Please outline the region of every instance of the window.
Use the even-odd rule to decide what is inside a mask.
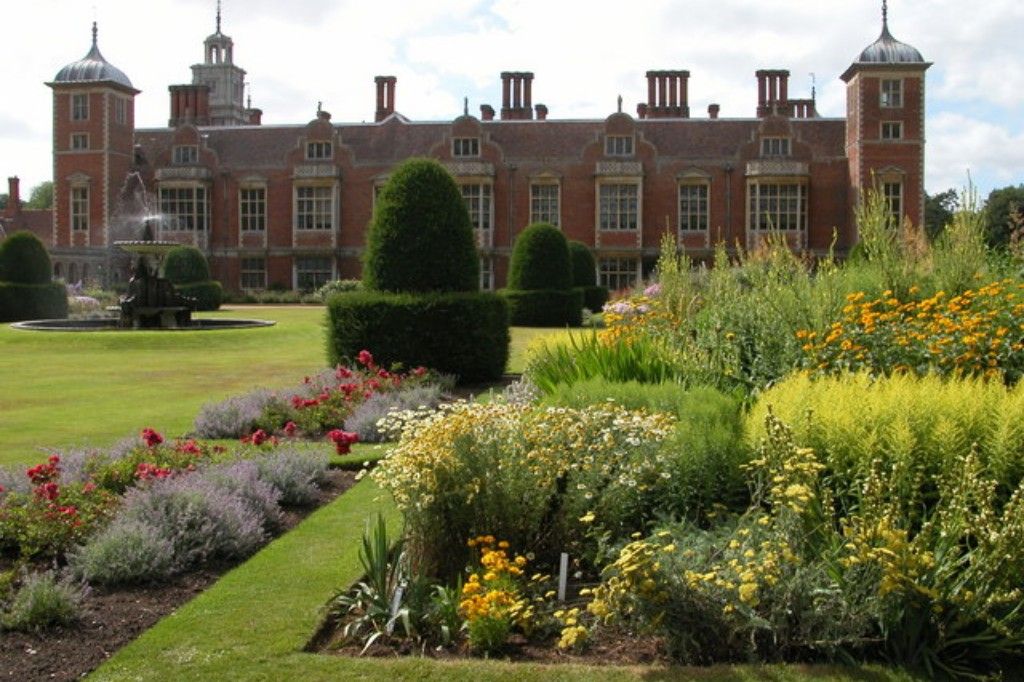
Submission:
[[[790,155],[790,139],[785,137],[766,137],[762,138],[761,155],[769,157],[786,157]]]
[[[70,214],[71,226],[73,231],[87,231],[89,228],[89,194],[88,187],[72,187],[70,197]]]
[[[490,231],[493,223],[492,210],[492,188],[490,184],[464,184],[460,187],[474,230]]]
[[[309,256],[305,257],[297,257],[295,261],[296,285],[298,290],[306,292],[314,291],[333,279],[334,275],[333,266],[333,259],[329,256]]]
[[[295,230],[330,230],[334,225],[334,188],[329,186],[317,185],[310,187],[295,187]]]
[[[473,137],[458,137],[452,139],[452,153],[454,157],[477,157],[480,155],[479,142],[479,138]]]
[[[245,290],[262,289],[266,288],[266,259],[261,257],[241,258],[240,279],[240,288]]]
[[[882,79],[880,86],[880,106],[886,108],[902,108],[902,80],[896,79]]]
[[[639,260],[632,258],[616,257],[618,258],[600,258],[598,265],[599,284],[606,287],[613,292],[632,288],[638,282],[640,273]]]
[[[699,184],[683,184],[679,186],[679,231],[706,231],[708,227],[708,207],[709,187],[706,183]]]
[[[265,230],[266,224],[266,189],[261,188],[242,188],[239,193],[240,207],[239,214],[241,232],[261,232]]]
[[[332,142],[308,142],[306,148],[306,158],[309,160],[326,160],[332,158]]]
[[[121,97],[114,97],[114,117],[115,123],[122,125],[127,124],[127,106],[126,99]]]
[[[601,230],[638,230],[638,222],[639,186],[635,184],[604,184],[599,186],[599,226]]]
[[[173,165],[192,165],[198,162],[198,145],[178,145],[173,147],[172,158]]]
[[[89,104],[88,95],[84,94],[71,94],[71,120],[76,121],[85,121],[89,119]]]
[[[480,274],[480,289],[484,291],[494,290],[494,274],[493,259],[489,257],[481,257],[479,270]]]
[[[206,187],[196,186],[185,186],[181,187],[161,187],[159,193],[163,228],[170,231],[206,231],[208,221],[208,195]]]
[[[902,138],[902,122],[882,122],[881,127],[881,140],[898,140]]]
[[[73,150],[80,151],[89,149],[89,136],[85,133],[73,133],[71,136],[71,149]]]
[[[902,183],[898,181],[882,182],[882,194],[887,205],[890,218],[894,226],[899,226],[903,218],[902,205]]]
[[[559,205],[560,189],[559,184],[549,183],[543,184],[532,184],[530,190],[530,223],[545,222],[556,226],[560,226],[560,209]]]
[[[608,135],[605,139],[605,154],[608,156],[632,156],[634,152],[634,140],[632,136],[626,136]]]
[[[753,230],[772,231],[770,230],[789,231],[805,230],[806,223],[807,185],[801,183],[753,182],[748,186],[749,204],[748,226]]]

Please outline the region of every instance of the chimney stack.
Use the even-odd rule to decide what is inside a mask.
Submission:
[[[376,85],[376,104],[375,121],[380,122],[395,112],[395,91],[397,78],[393,76],[376,76],[374,80]]]
[[[480,104],[481,120],[484,121],[494,121],[495,112],[494,108],[488,104]]]
[[[638,103],[637,108],[637,115],[640,120],[648,118],[649,110],[648,104],[644,103]]]
[[[170,112],[169,127],[176,127],[183,124],[210,125],[209,87],[205,85],[186,84],[169,86],[170,98]]]
[[[502,72],[502,105],[500,114],[502,120],[529,120],[533,119],[534,112],[532,104],[532,81],[535,75],[531,72]]]
[[[716,103],[713,103],[708,106],[708,112],[709,118],[713,120],[718,119],[720,110],[720,105]]]
[[[758,80],[758,97],[757,118],[763,118],[770,116],[792,116],[792,106],[788,97],[788,79],[790,74],[788,70],[758,70],[755,74]]]
[[[548,113],[548,109],[546,105],[542,104],[538,104],[534,107],[536,114],[536,120],[546,120]]]
[[[21,207],[20,192],[20,180],[16,175],[8,178],[9,189],[8,196],[8,203],[7,212],[10,214],[18,213]]]
[[[261,125],[262,119],[262,110],[257,108],[250,108],[246,110],[246,114],[248,118],[249,125],[257,126]]]
[[[674,70],[672,71],[648,71],[646,75],[648,82],[648,100],[644,113],[640,118],[689,118],[688,87],[689,70]],[[638,106],[638,115],[640,110]]]

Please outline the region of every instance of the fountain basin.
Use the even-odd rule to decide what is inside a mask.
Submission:
[[[214,318],[193,318],[188,326],[136,329],[120,326],[118,318],[92,318],[90,319],[57,319],[24,321],[11,324],[12,328],[21,330],[78,332],[101,331],[202,331],[256,328],[273,326],[277,323],[271,320]]]

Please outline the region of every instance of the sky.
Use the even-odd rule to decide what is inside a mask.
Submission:
[[[647,69],[688,69],[691,116],[705,117],[709,103],[720,103],[722,118],[754,117],[757,96],[756,69],[788,68],[790,97],[810,97],[813,82],[821,116],[845,117],[845,86],[838,77],[881,32],[881,0],[633,0],[629,3],[574,0],[223,0],[222,31],[234,40],[234,62],[246,70],[253,106],[263,109],[263,124],[301,124],[313,119],[319,101],[337,123],[372,120],[375,107],[374,75],[396,75],[396,110],[412,120],[451,120],[462,114],[465,97],[471,114],[479,116],[479,104],[501,105],[500,71],[534,71],[533,102],[547,104],[550,118],[604,118],[615,111],[621,94],[624,111],[635,115],[636,103],[646,100]],[[203,61],[203,39],[215,30],[216,0],[5,0],[0,55],[4,84],[0,110],[0,173],[21,176],[24,199],[32,186],[52,178],[52,99],[46,85],[64,65],[82,58],[90,48],[92,20],[99,24],[99,47],[107,61],[124,71],[141,93],[136,99],[136,127],[166,127],[169,113],[168,85],[191,82],[191,65]],[[933,66],[926,73],[926,190],[932,194],[973,183],[982,199],[994,188],[1024,183],[1024,65],[1019,36],[1024,23],[1024,3],[1014,0],[969,3],[962,0],[891,0],[888,25],[895,38],[915,46]]]

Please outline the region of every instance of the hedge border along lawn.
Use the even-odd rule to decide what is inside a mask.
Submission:
[[[367,478],[219,580],[214,586],[166,618],[123,649],[88,678],[94,682],[134,680],[243,680],[247,681],[387,680],[624,680],[657,679],[785,682],[792,680],[812,680],[881,682],[914,679],[908,675],[878,667],[848,668],[821,666],[718,666],[707,668],[668,668],[657,666],[612,667],[569,664],[547,665],[478,660],[440,661],[422,658],[353,658],[302,652],[322,619],[322,607],[339,586],[351,584],[359,578],[358,546],[365,522],[379,510],[385,513],[391,534],[399,530],[400,518],[392,503],[378,500],[381,491]]]

